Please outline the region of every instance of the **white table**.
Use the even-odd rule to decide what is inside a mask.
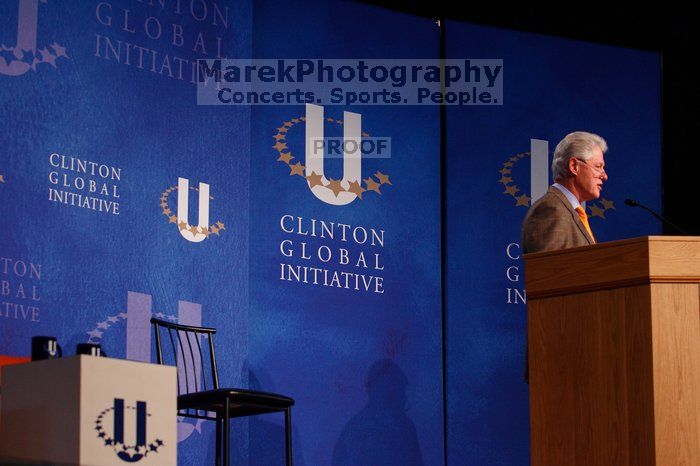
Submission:
[[[177,465],[176,367],[92,356],[74,356],[3,367],[0,427],[0,457],[13,459],[61,463],[69,465],[122,466],[128,461],[140,465]]]

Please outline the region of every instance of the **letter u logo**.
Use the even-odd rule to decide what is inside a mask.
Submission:
[[[200,242],[207,238],[205,232],[209,224],[209,184],[199,182],[199,197],[198,212],[199,216],[197,228],[189,225],[189,213],[188,209],[189,203],[189,180],[184,178],[178,178],[178,194],[177,217],[180,233],[186,240],[193,242]]]
[[[114,398],[114,441],[123,445],[125,436],[124,433],[124,399]],[[136,408],[136,434],[135,438],[137,446],[146,446],[146,427],[147,423],[146,418],[146,402],[138,401]]]
[[[21,60],[24,52],[30,52],[34,53],[36,49],[37,33],[39,0],[18,0],[18,9],[17,40],[14,49],[14,54],[18,59],[7,63],[3,60],[0,60],[0,74],[15,76],[22,75],[31,69],[31,64]]]
[[[339,183],[344,190],[336,194],[327,186],[330,182],[324,175],[324,152],[318,153],[314,145],[314,141],[323,140],[324,134],[324,110],[322,106],[311,104],[306,104],[305,167],[305,176],[320,175],[322,183],[312,186],[311,182],[307,182],[313,194],[319,199],[329,204],[336,205],[348,205],[358,197],[355,193],[346,191],[352,182],[361,183],[361,151],[357,150],[353,153],[348,153],[345,149],[349,141],[353,141],[356,148],[361,146],[361,114],[344,111],[343,118],[343,126],[344,130],[343,139],[343,176]]]

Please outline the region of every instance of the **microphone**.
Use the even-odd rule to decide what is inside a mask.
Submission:
[[[660,215],[650,208],[644,205],[639,203],[633,199],[625,199],[624,203],[628,206],[633,207],[640,207],[645,210],[649,212],[662,222],[668,225],[674,229],[682,234],[687,236],[691,236],[691,235],[679,227],[675,225]]]

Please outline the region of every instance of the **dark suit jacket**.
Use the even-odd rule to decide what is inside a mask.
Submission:
[[[578,215],[562,192],[554,187],[550,187],[546,194],[534,203],[528,212],[524,220],[522,230],[521,246],[524,253],[532,253],[544,251],[566,249],[595,243],[586,230]]]
[[[584,225],[566,197],[560,190],[554,187],[550,187],[545,195],[535,202],[531,207],[525,217],[522,229],[521,246],[523,253],[531,253],[564,249],[594,244]],[[529,366],[527,344],[526,347],[525,381],[529,383]]]

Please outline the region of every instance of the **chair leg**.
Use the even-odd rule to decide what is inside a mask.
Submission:
[[[292,466],[292,441],[291,436],[292,432],[291,425],[291,408],[285,408],[285,430],[286,452],[286,466]]]
[[[215,466],[223,466],[222,457],[222,444],[221,446],[222,440],[222,422],[221,418],[217,414],[216,423],[216,449]]]
[[[224,405],[223,433],[223,461],[224,459],[223,466],[229,466],[229,443],[230,439],[229,430],[229,400],[227,396]]]

